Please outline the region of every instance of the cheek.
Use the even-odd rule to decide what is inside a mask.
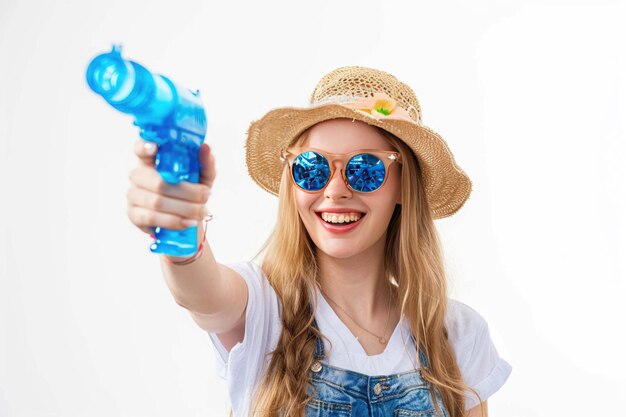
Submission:
[[[294,197],[297,207],[299,213],[302,219],[306,222],[307,217],[312,213],[311,207],[318,197],[314,194],[310,194],[300,190],[295,189],[294,192]]]
[[[370,207],[377,213],[385,220],[389,219],[393,213],[397,204],[400,202],[400,188],[399,184],[400,182],[399,173],[396,172],[388,178],[383,188],[379,190],[381,194],[373,195],[369,203]]]

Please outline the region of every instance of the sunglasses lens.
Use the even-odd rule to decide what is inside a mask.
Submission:
[[[316,191],[322,189],[326,184],[330,176],[330,168],[327,159],[316,152],[308,151],[297,156],[294,160],[292,168],[293,179],[299,187],[307,191]]]
[[[358,192],[372,192],[379,188],[384,182],[386,172],[384,163],[376,156],[369,154],[360,154],[351,158],[346,167],[346,176],[351,187]]]

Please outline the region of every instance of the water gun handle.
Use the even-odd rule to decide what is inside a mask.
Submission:
[[[195,146],[197,142],[189,139],[188,134],[182,134],[180,141],[170,141],[154,137],[159,133],[142,127],[140,135],[143,139],[160,144],[155,159],[155,167],[165,181],[171,184],[177,184],[182,181],[198,183],[200,171],[199,156],[199,146]],[[195,254],[198,249],[197,234],[197,227],[193,226],[182,230],[175,230],[163,228],[157,226],[154,230],[155,241],[150,245],[150,250],[154,253],[161,253],[173,256],[189,256]]]

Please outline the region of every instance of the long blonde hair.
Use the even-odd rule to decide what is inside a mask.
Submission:
[[[437,411],[441,413],[432,388],[437,388],[450,417],[464,417],[464,390],[469,390],[478,396],[477,392],[464,383],[452,349],[448,340],[448,334],[444,321],[447,309],[447,285],[439,239],[424,190],[418,163],[411,149],[395,136],[383,130],[378,129],[401,155],[401,204],[396,206],[388,227],[384,254],[386,279],[395,281],[392,286],[393,302],[407,320],[418,347],[423,348],[429,367],[422,366],[421,372],[424,379],[431,383],[431,395]],[[276,349],[269,353],[271,359],[252,399],[252,415],[264,417],[303,417],[308,400],[307,387],[310,382],[308,371],[313,363],[316,337],[324,337],[313,325],[315,302],[312,298],[317,281],[318,268],[315,255],[316,248],[300,218],[296,207],[288,165],[285,164],[280,183],[278,217],[274,230],[255,257],[265,252],[261,267],[269,282],[277,294],[281,307],[282,330]],[[306,140],[308,129],[294,143],[299,144]],[[417,363],[421,363],[417,349],[414,353]]]

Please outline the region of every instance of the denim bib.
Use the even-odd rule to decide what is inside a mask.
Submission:
[[[353,416],[390,417],[416,416],[425,417],[433,417],[437,415],[430,393],[430,384],[423,379],[419,370],[384,376],[370,376],[356,372],[327,365],[321,362],[324,358],[324,343],[318,336],[314,354],[315,360],[309,371],[311,382],[307,391],[311,399],[310,403],[306,406],[305,417],[333,417],[337,416],[346,417]],[[435,396],[444,417],[449,416],[438,391],[435,388]],[[427,367],[426,357],[420,347],[419,352],[422,364]],[[317,330],[317,324],[314,319],[313,324]]]

